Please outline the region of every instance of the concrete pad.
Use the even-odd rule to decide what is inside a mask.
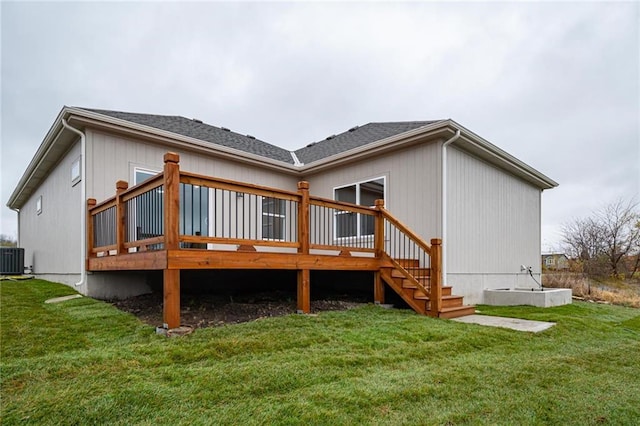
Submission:
[[[545,330],[555,325],[555,323],[511,318],[474,314],[453,319],[451,320],[454,321],[489,326],[506,328],[519,331],[524,331],[537,333]]]
[[[490,289],[484,290],[484,303],[489,305],[498,306],[511,306],[526,305],[540,307],[549,307],[560,306],[572,303],[572,290],[561,288],[546,288],[542,291],[535,289],[533,290],[529,288],[523,289],[515,288],[517,289]]]
[[[44,302],[45,304],[58,303],[65,301],[83,297],[83,296],[79,294],[65,296],[49,299]]]

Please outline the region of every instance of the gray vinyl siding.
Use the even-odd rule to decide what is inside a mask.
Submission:
[[[385,176],[386,208],[396,217],[406,224],[426,241],[441,237],[440,203],[441,183],[440,143],[432,142],[414,146],[327,170],[322,172],[306,176],[305,179],[310,182],[310,194],[332,199],[334,188]]]
[[[81,197],[81,181],[72,187],[71,178],[71,165],[80,155],[80,145],[78,141],[65,155],[49,175],[21,208],[19,214],[20,246],[25,248],[25,266],[33,266],[33,273],[39,274],[66,275],[80,273],[80,210],[82,206]],[[42,195],[42,212],[37,214],[36,207],[37,199]],[[73,279],[67,277],[58,281],[67,282]]]
[[[525,182],[455,148],[451,147],[447,151],[448,163],[447,175],[448,221],[447,243],[448,273],[453,274],[459,273],[490,274],[520,274],[520,265],[531,266],[536,273],[540,271],[540,220],[541,208],[540,204],[541,190]]]
[[[140,168],[161,171],[163,167],[163,157],[166,152],[171,151],[180,153],[180,166],[181,170],[209,176],[274,187],[294,191],[296,190],[298,181],[296,177],[240,163],[188,151],[126,138],[87,129],[87,169],[89,174],[87,192],[87,197],[95,198],[100,201],[115,194],[115,181],[124,180],[133,186],[135,167]]]

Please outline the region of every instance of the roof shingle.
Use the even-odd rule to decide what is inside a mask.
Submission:
[[[287,150],[250,136],[237,133],[221,127],[216,127],[200,121],[179,116],[155,115],[86,108],[78,108],[88,111],[193,138],[216,145],[227,147],[290,164],[295,164],[291,152]],[[331,136],[321,141],[310,144],[294,152],[301,163],[307,164],[403,133],[438,122],[434,121],[376,122],[354,127],[340,134]]]
[[[239,150],[264,157],[293,164],[293,160],[290,151],[284,149],[247,135],[243,135],[226,129],[209,125],[198,120],[189,119],[181,116],[171,116],[133,113],[85,108],[78,108],[89,111],[170,132],[218,145]]]
[[[337,135],[331,136],[322,141],[310,144],[305,147],[295,151],[296,155],[302,163],[307,164],[359,147],[396,135],[403,133],[437,122],[438,120],[433,121],[382,122],[374,122],[361,126],[357,126]]]

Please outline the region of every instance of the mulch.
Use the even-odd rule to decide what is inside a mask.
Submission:
[[[277,292],[246,294],[239,296],[212,294],[189,294],[181,296],[181,325],[195,328],[214,327],[251,321],[262,318],[282,316],[295,313],[297,309],[295,295]],[[137,316],[142,322],[154,326],[161,326],[163,322],[162,315],[163,302],[162,295],[158,293],[153,293],[121,300],[110,301],[112,304],[121,310]],[[352,297],[348,298],[341,297],[311,301],[311,312],[336,311],[351,309],[366,304],[366,300]]]

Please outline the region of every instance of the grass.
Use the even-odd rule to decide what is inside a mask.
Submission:
[[[83,297],[58,304],[42,304],[46,299],[73,293],[71,288],[43,281],[1,282],[1,424],[143,424],[334,424],[635,424],[640,415],[640,311],[630,308],[584,303],[546,309],[530,307],[479,307],[483,313],[557,322],[556,326],[542,333],[534,334],[421,317],[410,311],[387,310],[371,306],[344,312],[328,312],[314,317],[294,315],[217,328],[199,329],[189,336],[169,339],[154,334],[154,329],[104,303]]]

